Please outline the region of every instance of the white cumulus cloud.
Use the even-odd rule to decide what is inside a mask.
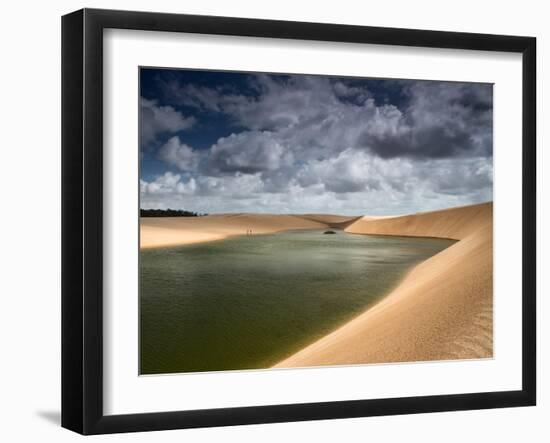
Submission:
[[[158,150],[158,158],[170,165],[174,166],[181,171],[189,171],[193,170],[197,167],[200,157],[199,153],[186,144],[181,142],[179,136],[173,136]]]

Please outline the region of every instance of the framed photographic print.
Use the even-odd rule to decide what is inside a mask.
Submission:
[[[63,163],[62,426],[83,434],[92,434],[534,405],[536,397],[535,292],[536,227],[535,88],[535,38],[232,18],[84,9],[62,17]]]

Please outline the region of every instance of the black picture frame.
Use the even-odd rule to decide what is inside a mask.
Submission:
[[[82,434],[94,434],[325,419],[525,406],[536,405],[536,94],[536,38],[524,37],[311,23],[173,14],[84,9],[63,16],[62,21],[62,426]],[[522,54],[523,77],[522,118],[523,189],[522,326],[522,389],[515,391],[466,393],[462,394],[261,406],[120,415],[103,415],[103,301],[102,297],[103,239],[102,183],[103,137],[103,30],[107,28],[325,41],[508,52]]]

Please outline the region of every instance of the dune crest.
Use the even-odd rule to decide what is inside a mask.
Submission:
[[[279,363],[274,367],[295,367],[352,364],[482,358],[492,357],[493,349],[493,261],[492,232],[493,206],[491,202],[482,204],[403,216],[378,219],[362,218],[346,228],[346,232],[364,234],[418,236],[455,239],[459,241],[445,250],[416,266],[388,296],[348,323]]]

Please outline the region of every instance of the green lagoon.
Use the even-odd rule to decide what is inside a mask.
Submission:
[[[140,374],[151,374],[268,368],[350,320],[389,292],[411,267],[455,243],[451,240],[360,235],[336,231],[336,235],[323,235],[323,231],[290,231],[276,234],[229,238],[225,240],[171,248],[142,250],[140,256]]]

